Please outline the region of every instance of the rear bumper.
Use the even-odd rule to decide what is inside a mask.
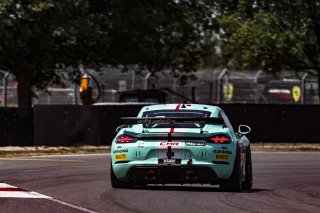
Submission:
[[[128,182],[140,184],[163,184],[170,183],[174,184],[187,183],[202,183],[217,184],[219,181],[216,174],[213,170],[208,167],[202,166],[180,166],[182,165],[176,166],[151,166],[139,165],[131,168],[128,172],[126,177],[126,181]]]

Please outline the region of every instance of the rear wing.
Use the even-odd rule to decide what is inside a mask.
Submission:
[[[121,125],[125,125],[146,124],[201,124],[199,125],[211,124],[224,125],[224,120],[221,118],[216,118],[208,117],[210,118],[190,117],[122,117],[120,118],[121,122]]]

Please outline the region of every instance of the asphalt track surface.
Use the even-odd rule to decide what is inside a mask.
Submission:
[[[110,154],[96,155],[51,156],[14,158],[10,159],[0,157],[0,183],[5,183],[23,189],[34,191],[52,198],[49,199],[25,198],[0,198],[0,212],[29,212],[135,212],[220,212],[320,212],[320,152],[279,153],[263,152],[254,152],[253,157],[254,181],[253,189],[239,192],[221,192],[217,186],[202,185],[156,185],[131,189],[111,189],[109,175]]]

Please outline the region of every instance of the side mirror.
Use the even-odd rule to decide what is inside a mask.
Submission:
[[[249,126],[245,125],[239,125],[238,129],[238,133],[241,135],[245,135],[251,132],[251,128]]]

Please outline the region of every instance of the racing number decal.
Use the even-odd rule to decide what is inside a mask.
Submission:
[[[292,89],[292,95],[295,102],[298,102],[300,100],[301,96],[301,90],[299,86],[294,86]]]

